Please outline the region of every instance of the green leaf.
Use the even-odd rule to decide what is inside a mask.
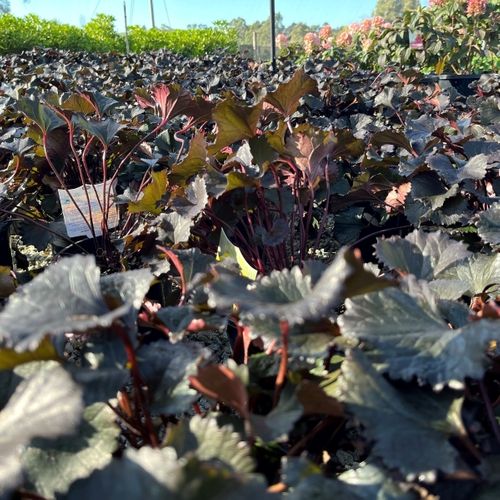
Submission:
[[[120,367],[103,367],[98,369],[80,368],[69,367],[69,370],[74,380],[79,383],[83,391],[83,398],[85,405],[93,405],[94,403],[107,402],[116,397],[117,392],[130,382],[130,372],[125,367],[125,363]]]
[[[198,131],[191,140],[188,153],[184,159],[179,163],[173,166],[169,178],[170,183],[184,186],[190,178],[203,172],[208,165],[207,151],[207,147],[204,135]]]
[[[292,387],[287,386],[281,395],[278,405],[270,412],[264,416],[251,414],[250,418],[255,434],[265,442],[282,441],[288,439],[288,434],[292,429],[296,421],[302,416],[304,409],[300,403]]]
[[[165,341],[143,346],[138,352],[138,362],[140,371],[152,394],[151,410],[156,413],[168,415],[176,415],[189,410],[190,406],[197,398],[197,392],[190,387],[189,377],[197,372],[197,366],[204,356],[204,350],[196,344],[187,344],[181,343],[171,344]]]
[[[427,160],[429,167],[439,173],[442,179],[446,181],[449,184],[453,184],[458,183],[465,179],[474,179],[479,180],[483,179],[486,174],[488,166],[488,159],[486,155],[482,154],[476,155],[466,162],[459,162],[458,168],[455,168],[452,164],[448,156],[441,154],[437,154],[429,157]]]
[[[478,223],[476,224],[478,228],[478,232],[481,238],[487,243],[494,245],[500,245],[500,203],[495,203],[487,210],[480,214]]]
[[[179,197],[175,199],[172,206],[182,216],[192,220],[200,214],[208,203],[208,197],[205,180],[202,176],[198,175],[193,180],[186,188],[184,197]]]
[[[361,421],[365,428],[365,434],[374,441],[373,453],[382,459],[388,468],[399,469],[406,477],[429,473],[440,470],[446,473],[453,473],[457,467],[458,452],[448,443],[451,436],[465,436],[465,431],[461,419],[462,399],[447,393],[436,394],[426,390],[398,391],[387,382],[373,367],[360,352],[352,353],[350,358],[342,363],[342,374],[337,383],[336,396]]]
[[[388,289],[346,301],[346,311],[338,320],[343,335],[349,338],[365,340],[374,351],[377,361],[381,361],[391,377],[409,380],[415,376],[436,386],[456,381],[462,382],[465,377],[482,378],[488,363],[485,351],[490,340],[499,339],[498,326],[487,320],[472,322],[458,329],[450,329],[445,320],[440,318],[440,311],[433,310],[435,305],[425,301],[425,296],[419,301],[410,295],[397,289]]]
[[[254,462],[251,456],[249,447],[234,430],[230,424],[219,427],[215,418],[195,416],[188,421],[184,420],[170,429],[164,445],[174,447],[179,457],[189,454],[194,454],[199,460],[219,460],[237,472],[246,473],[252,472],[254,468]]]
[[[467,284],[460,280],[446,279],[438,279],[432,281],[428,283],[429,287],[432,291],[439,299],[448,300],[458,300],[462,295],[466,294],[468,288]]]
[[[387,107],[394,110],[399,107],[399,98],[395,94],[396,92],[394,88],[390,87],[386,87],[383,91],[376,95],[374,101],[374,106],[380,106]]]
[[[391,478],[387,471],[378,465],[362,462],[359,468],[349,470],[339,475],[338,478],[360,500],[371,500],[376,498],[378,500],[416,500],[417,496],[416,492],[410,491],[409,485],[402,484]]]
[[[362,260],[351,253],[346,253],[345,258],[349,265],[353,268],[354,272],[346,279],[346,285],[345,296],[351,298],[355,296],[383,289],[392,286],[396,286],[396,282],[385,279],[378,276],[379,270],[377,266],[373,265],[375,269],[376,274],[374,274],[373,269],[370,269],[368,264],[363,264]]]
[[[95,136],[103,145],[105,147],[109,146],[119,130],[123,129],[125,126],[109,118],[100,121],[92,120],[87,120],[80,115],[74,115],[72,118],[75,126],[87,131],[93,136]]]
[[[20,383],[6,405],[0,413],[0,482],[0,496],[16,486],[22,467],[18,454],[20,448],[28,443],[34,437],[52,438],[71,433],[77,425],[81,417],[82,409],[82,400],[81,391],[65,370],[57,365],[51,365],[47,368],[43,368],[30,377]]]
[[[303,359],[324,358],[327,354],[335,339],[332,325],[328,319],[316,326],[313,319],[309,324],[297,324],[290,327],[288,352],[290,357],[305,360]],[[276,317],[269,317],[261,318],[243,313],[240,316],[243,323],[249,326],[252,338],[261,337],[267,342],[276,341],[281,342],[280,323]]]
[[[137,314],[152,283],[154,277],[149,269],[137,269],[134,270],[109,274],[101,277],[100,281],[101,291],[105,299],[107,304],[111,304],[115,308],[120,306],[124,306],[128,308],[128,312],[122,318],[131,333],[136,330],[136,320]]]
[[[280,84],[276,91],[270,93],[265,97],[264,101],[270,104],[279,112],[283,115],[288,118],[297,110],[301,98],[307,94],[314,94],[318,92],[317,82],[305,73],[304,69],[301,68],[296,71],[291,79],[287,82]]]
[[[133,213],[148,212],[157,215],[161,214],[161,208],[159,204],[167,193],[168,182],[166,169],[161,171],[153,171],[151,174],[151,182],[144,188],[138,201],[133,201],[128,204],[128,212]]]
[[[127,367],[127,358],[123,341],[112,331],[90,337],[81,348],[81,366],[69,365],[69,370],[74,380],[82,386],[85,405],[89,406],[97,402],[106,402],[116,397],[117,392],[130,382],[130,373]]]
[[[446,234],[440,231],[429,233],[419,230],[415,230],[404,238],[394,236],[388,239],[378,238],[375,247],[375,252],[377,257],[386,267],[413,274],[420,279],[431,279],[440,275],[444,271],[459,262],[468,258],[472,255],[464,244],[453,240]]]
[[[115,414],[105,403],[95,403],[84,410],[82,422],[75,435],[51,441],[43,439],[36,439],[23,451],[21,459],[29,481],[40,495],[52,498],[57,493],[66,493],[70,486],[75,480],[87,477],[96,469],[101,469],[109,463],[117,446],[117,439],[121,429],[115,422]]]
[[[182,334],[196,316],[195,316],[193,308],[190,306],[167,306],[169,307],[164,307],[158,310],[156,314],[158,318],[169,330],[172,334],[177,335]]]
[[[65,125],[64,120],[57,115],[54,111],[47,106],[42,104],[40,101],[34,101],[27,98],[21,98],[18,102],[18,109],[30,119],[34,121],[40,128],[44,134]]]
[[[278,158],[278,153],[271,145],[265,135],[257,137],[255,137],[249,140],[250,151],[253,158],[253,163],[261,168],[261,171],[265,171],[268,164],[272,162]]]
[[[423,113],[420,117],[414,120],[410,119],[406,119],[406,135],[410,141],[428,141],[434,132],[448,124],[448,121],[442,118],[435,118]]]
[[[105,498],[109,500],[124,500],[142,498],[150,500],[199,500],[217,498],[228,500],[254,500],[257,498],[265,500],[275,498],[266,492],[266,483],[260,476],[235,473],[222,465],[212,462],[202,462],[195,458],[179,460],[174,448],[153,449],[146,446],[138,450],[127,448],[121,460],[114,460],[103,470],[94,472],[90,477],[73,483],[68,493],[68,498],[75,500],[87,500],[91,498]]]
[[[456,191],[452,191],[448,189],[435,172],[431,171],[424,171],[412,177],[411,184],[412,188],[411,193],[415,199],[423,199],[433,201],[432,205],[434,209],[441,207],[446,199],[451,195],[448,193],[456,194]]]
[[[255,319],[264,320],[287,320],[290,325],[301,324],[308,320],[314,320],[319,321],[330,313],[333,308],[341,302],[346,288],[346,281],[353,273],[353,268],[346,260],[344,251],[340,251],[335,259],[325,271],[313,288],[310,277],[303,275],[300,269],[296,266],[290,270],[274,271],[268,276],[263,277],[254,284],[245,281],[240,279],[228,270],[220,269],[217,280],[210,285],[209,292],[209,304],[218,307],[227,308],[234,304],[238,305],[243,316],[251,321]]]
[[[42,340],[39,346],[33,351],[18,352],[12,349],[0,348],[0,370],[10,370],[21,364],[33,361],[58,360],[59,356],[52,342],[47,338]]]
[[[137,313],[142,305],[145,296],[149,289],[154,277],[150,270],[144,268],[110,274],[100,277],[100,284],[102,293],[108,302],[111,301],[115,303],[124,304],[129,304]]]
[[[374,133],[370,140],[371,144],[375,147],[380,147],[380,146],[388,144],[400,147],[413,154],[413,149],[410,143],[404,134],[396,132],[390,131],[381,131]]]
[[[130,308],[130,304],[123,304],[110,312],[101,293],[100,284],[100,271],[93,256],[78,255],[70,258],[64,258],[52,265],[26,285],[20,287],[16,293],[10,296],[8,303],[0,314],[0,338],[6,345],[20,352],[27,350],[35,350],[46,335],[56,336],[69,332],[83,332],[97,328],[107,327],[117,318],[126,314]]]
[[[210,267],[212,265],[216,262],[213,256],[204,254],[197,248],[191,248],[186,250],[176,250],[175,252],[183,266],[183,275],[186,283],[191,284],[199,277],[206,274]]]
[[[216,141],[214,145],[210,146],[209,153],[214,154],[224,147],[244,139],[251,139],[255,135],[258,122],[260,118],[262,110],[262,102],[251,107],[239,104],[232,98],[228,98],[218,103],[213,113],[213,118],[217,124],[218,130]]]
[[[231,242],[226,235],[223,229],[221,229],[220,237],[217,255],[217,260],[222,260],[229,258],[236,262],[240,270],[241,275],[252,280],[256,279],[257,275],[257,270],[250,266],[243,256],[240,249],[231,243]]]
[[[291,483],[292,491],[286,496],[292,500],[301,500],[305,498],[311,498],[315,500],[329,500],[333,498],[344,498],[352,500],[414,500],[418,498],[417,494],[409,491],[409,487],[395,481],[389,475],[381,466],[363,463],[356,469],[349,470],[339,475],[337,480],[330,479],[324,476],[318,471],[314,470],[312,463],[304,464],[302,470],[298,471],[298,477],[293,477],[295,484]],[[289,486],[291,478],[290,463],[299,459],[288,458],[284,467],[284,482]],[[297,475],[296,471],[293,476]]]
[[[249,418],[248,403],[248,396],[245,385],[235,372],[226,366],[222,365],[207,365],[209,366],[199,367],[197,374],[189,379],[192,387],[209,398],[221,402],[237,411],[243,418]]]
[[[259,185],[258,181],[254,178],[241,172],[236,171],[232,171],[225,175],[227,180],[227,184],[225,190],[227,192],[240,188],[247,188],[245,187],[253,188]]]
[[[66,99],[63,102],[61,106],[62,109],[84,114],[85,115],[94,114],[96,111],[96,107],[91,103],[90,99],[86,98],[81,94],[74,93]]]
[[[304,414],[320,414],[329,415],[337,417],[343,415],[343,410],[338,401],[328,395],[320,385],[304,378],[300,383],[297,389],[297,397],[303,408]]]
[[[188,241],[191,235],[191,228],[194,223],[190,218],[183,216],[176,212],[161,213],[155,220],[154,223],[158,231],[158,238],[160,242],[176,245],[180,243],[184,243]]]
[[[486,291],[490,294],[494,295],[500,288],[500,254],[487,255],[477,254],[462,263],[449,269],[440,276],[445,279],[451,279],[463,281],[467,286],[467,290],[465,294],[471,296],[482,293]]]
[[[264,228],[265,227],[259,226],[257,227],[255,233],[262,239],[262,243],[266,246],[270,246],[271,247],[279,245],[284,242],[290,233],[290,228],[288,222],[283,218],[276,218],[273,222],[271,227],[269,231]]]
[[[103,115],[114,106],[118,104],[117,100],[110,97],[104,95],[99,92],[95,91],[91,91],[89,92],[84,92],[84,95],[88,96],[92,101],[95,105],[100,114]]]

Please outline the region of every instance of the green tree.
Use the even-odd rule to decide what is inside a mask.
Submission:
[[[301,44],[303,43],[304,35],[309,32],[316,32],[319,30],[319,26],[311,26],[301,22],[297,23],[293,23],[285,30],[285,32],[289,37],[291,43],[296,43]]]
[[[420,0],[378,0],[373,13],[374,16],[380,16],[387,20],[392,20],[397,18],[401,16],[405,10],[415,9],[420,6]]]
[[[258,45],[263,46],[270,46],[270,30],[271,26],[270,22],[270,18],[268,18],[264,21],[257,21],[251,24],[247,25],[246,21],[243,18],[239,17],[232,20],[228,23],[230,27],[235,29],[237,33],[238,39],[240,45],[252,45],[253,33],[255,32],[257,36]],[[285,27],[283,23],[283,17],[280,13],[276,13],[275,20],[276,34],[285,31]]]
[[[270,20],[269,18],[264,21],[257,21],[249,25],[246,22],[243,18],[239,17],[229,21],[229,26],[235,29],[237,33],[238,39],[240,45],[252,45],[253,32],[257,33],[258,44],[261,46],[269,46],[270,42]],[[317,32],[321,27],[317,25],[308,25],[304,23],[294,23],[286,27],[283,22],[283,16],[277,12],[275,21],[276,25],[276,34],[283,32],[288,35],[292,43],[302,43],[305,34],[312,31]]]
[[[9,0],[0,0],[0,14],[6,13],[10,12],[10,4]]]
[[[232,20],[228,23],[230,27],[236,30],[237,36],[240,44],[246,43],[242,41],[247,38],[247,33],[249,28],[245,21],[246,20],[241,17],[239,17]]]

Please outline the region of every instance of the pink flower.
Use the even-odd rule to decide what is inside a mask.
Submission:
[[[371,30],[372,26],[372,20],[370,19],[366,19],[362,21],[360,27],[360,31],[365,34],[369,32]]]
[[[307,54],[311,54],[314,50],[316,48],[320,46],[321,42],[320,38],[317,33],[309,32],[304,37],[304,49],[306,53]]]
[[[378,31],[382,28],[387,24],[383,18],[379,16],[374,16],[376,17],[366,19],[359,23],[355,23],[352,25],[353,31],[358,32],[363,34],[367,34],[371,31]]]
[[[324,24],[319,31],[319,35],[320,39],[325,40],[327,40],[332,34],[332,29],[330,25],[328,24]]]
[[[437,7],[442,6],[448,2],[448,0],[429,0],[429,7]]]
[[[337,45],[342,47],[346,47],[352,44],[353,38],[351,32],[347,30],[344,30],[338,35],[336,39],[336,43]]]
[[[328,50],[332,48],[332,38],[327,38],[329,39],[322,40],[321,45],[324,50]]]
[[[356,34],[360,32],[361,30],[361,24],[359,23],[351,23],[348,27],[349,32],[352,34]]]
[[[487,2],[487,0],[468,0],[467,9],[467,14],[470,15],[479,15],[483,14],[486,10]]]
[[[385,23],[385,20],[380,16],[376,16],[372,18],[372,25],[373,27],[378,28],[383,27]]]
[[[280,49],[286,48],[288,46],[289,42],[288,36],[284,33],[279,33],[276,37],[276,46]]]

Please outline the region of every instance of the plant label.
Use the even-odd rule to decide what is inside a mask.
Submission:
[[[58,192],[67,233],[69,237],[83,236],[92,237],[92,233],[89,226],[92,218],[92,226],[97,237],[102,235],[104,184],[100,184],[80,186],[80,187],[68,190],[71,195],[71,198],[66,190],[59,189]],[[108,212],[107,225],[108,229],[116,227],[119,222],[119,215],[118,210],[115,204],[108,201],[109,208]],[[114,189],[111,189],[111,196],[114,196]]]
[[[411,49],[416,50],[423,50],[424,48],[424,41],[422,35],[419,33],[409,31],[409,45]]]

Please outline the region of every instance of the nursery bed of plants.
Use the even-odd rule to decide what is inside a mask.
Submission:
[[[181,498],[383,499],[492,499],[500,496],[500,356],[500,279],[499,76],[486,74],[471,85],[469,96],[425,82],[416,70],[367,73],[337,62],[309,61],[302,67],[280,60],[277,70],[229,55],[190,59],[160,51],[131,57],[45,50],[0,57],[0,298],[0,498]]]
[[[187,29],[149,29],[136,25],[128,26],[128,40],[116,29],[115,20],[111,15],[99,14],[82,27],[47,20],[33,14],[21,18],[10,14],[0,14],[0,54],[13,54],[36,47],[41,48],[63,49],[75,51],[81,50],[102,53],[113,51],[122,53],[147,51],[163,48],[179,54],[193,56],[225,50],[229,52],[237,52],[236,34],[223,22],[214,22],[214,27]]]

